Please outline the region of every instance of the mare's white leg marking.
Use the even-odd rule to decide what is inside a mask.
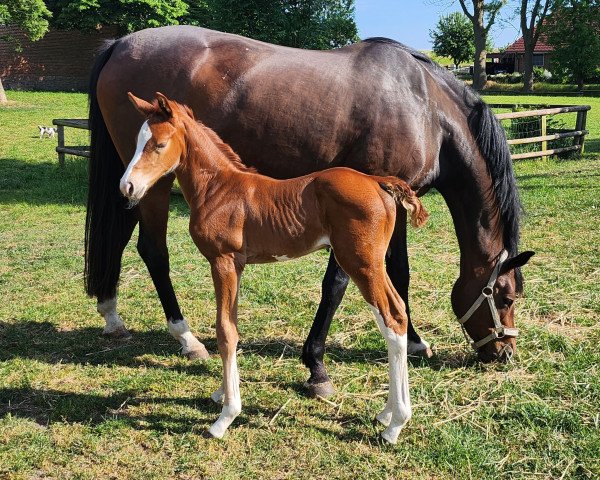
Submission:
[[[225,382],[224,387],[225,392],[224,405],[220,415],[216,422],[210,427],[209,432],[214,438],[222,438],[226,430],[231,424],[241,411],[241,398],[239,388],[239,377],[237,365],[237,354],[235,350],[232,356],[224,361],[224,378]]]
[[[167,321],[170,334],[177,340],[178,340],[182,347],[182,354],[186,354],[200,350],[204,351],[206,350],[203,344],[197,340],[191,332],[185,319],[173,321],[171,320]]]
[[[126,329],[123,321],[116,311],[117,301],[117,296],[106,301],[97,303],[97,311],[104,317],[105,325],[103,332],[106,335],[118,334],[121,336],[130,336]]]
[[[152,137],[152,133],[150,129],[147,120],[142,125],[139,132],[138,131],[136,150],[133,157],[128,166],[120,181],[120,187],[122,191],[129,180],[129,176],[131,175],[131,172],[140,159],[142,155],[144,149],[147,143]]]
[[[402,429],[412,415],[412,411],[409,393],[407,359],[407,334],[399,335],[385,325],[383,318],[377,309],[371,306],[380,330],[386,341],[388,348],[389,376],[389,394],[385,409],[376,418],[388,427],[382,433],[382,437],[391,444],[395,444]]]
[[[422,339],[420,343],[418,343],[408,340],[408,348],[407,353],[410,355],[418,354],[420,352],[430,349],[430,346],[428,342]]]

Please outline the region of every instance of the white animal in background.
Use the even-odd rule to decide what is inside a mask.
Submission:
[[[57,131],[57,127],[51,127],[37,125],[40,131],[39,137],[40,139],[44,137],[45,134],[48,138],[53,138],[55,135]]]

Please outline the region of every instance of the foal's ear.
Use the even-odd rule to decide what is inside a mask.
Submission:
[[[524,266],[536,252],[530,251],[526,251],[521,253],[514,257],[510,258],[504,262],[500,270],[499,275],[502,275],[516,268]]]
[[[158,104],[162,112],[168,117],[172,117],[172,109],[170,105],[170,102],[166,96],[159,92],[156,92],[155,95],[158,102]]]
[[[134,106],[143,116],[148,117],[153,114],[156,110],[155,106],[148,102],[142,99],[137,97],[130,92],[127,93],[129,99]]]

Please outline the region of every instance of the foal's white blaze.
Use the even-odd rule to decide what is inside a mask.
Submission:
[[[170,319],[167,323],[170,334],[177,340],[178,340],[182,347],[182,354],[186,354],[200,350],[205,350],[204,345],[194,337],[189,328],[188,322],[184,319],[174,321]]]
[[[388,348],[389,376],[389,394],[385,408],[376,418],[387,427],[382,433],[382,437],[389,443],[395,444],[402,428],[411,417],[412,413],[409,392],[407,358],[407,335],[398,335],[391,329],[387,327],[378,309],[370,305],[380,330],[386,341]]]
[[[230,358],[225,359],[224,366],[224,404],[220,415],[216,422],[210,427],[209,432],[214,438],[222,438],[226,430],[231,424],[241,411],[241,399],[239,387],[239,377],[237,363],[237,354],[235,351]]]
[[[142,125],[138,133],[137,140],[136,150],[133,157],[128,166],[120,181],[120,188],[123,193],[127,192],[126,191],[126,186],[129,181],[129,178],[134,167],[138,163],[142,156],[145,147],[147,143],[152,137],[152,133],[150,129],[147,120]]]
[[[117,312],[117,296],[102,302],[97,302],[97,311],[104,317],[105,325],[103,332],[106,335],[118,333],[127,336],[128,334],[123,321]]]

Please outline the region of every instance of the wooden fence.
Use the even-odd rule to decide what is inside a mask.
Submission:
[[[514,111],[506,113],[495,114],[499,120],[511,120],[529,117],[538,117],[540,126],[540,134],[535,136],[524,138],[513,138],[508,140],[509,145],[524,145],[536,143],[540,144],[540,150],[512,154],[511,157],[514,160],[529,158],[542,157],[567,152],[576,151],[583,152],[585,136],[590,133],[586,128],[587,111],[591,108],[589,105],[576,105],[572,106],[549,106],[548,108],[522,111]],[[548,134],[547,127],[547,116],[562,114],[576,112],[577,115],[574,129]],[[573,145],[556,148],[548,148],[548,142],[551,141],[566,138],[573,138]],[[491,108],[515,108],[519,105],[499,104],[490,104]]]

